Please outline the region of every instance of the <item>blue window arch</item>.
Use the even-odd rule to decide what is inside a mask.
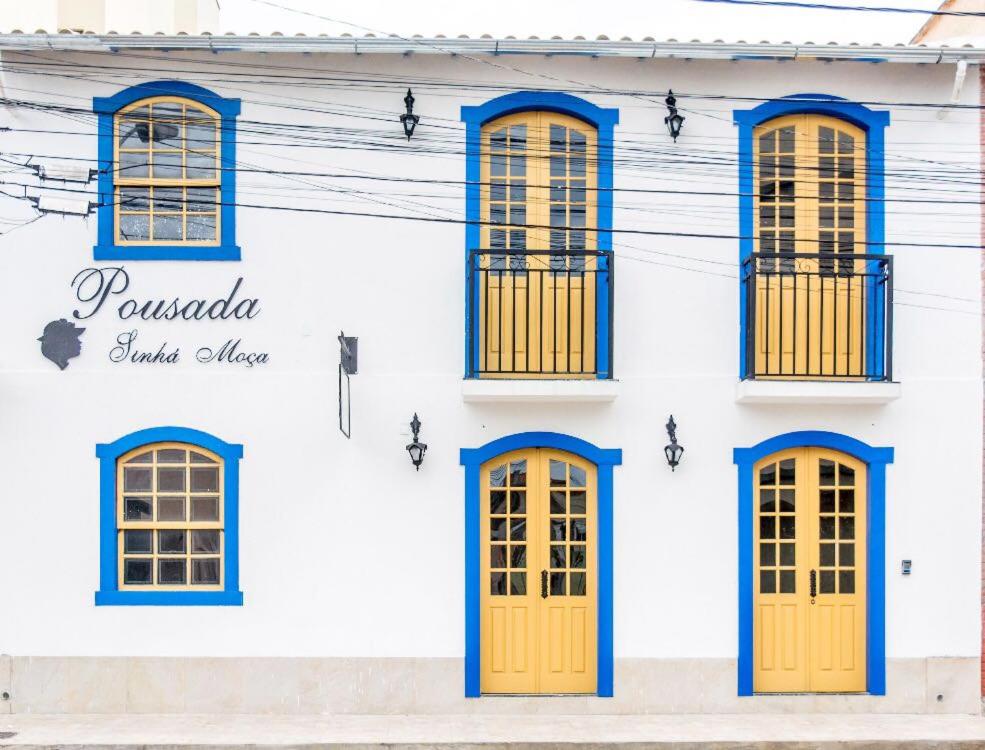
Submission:
[[[568,115],[581,120],[595,128],[597,136],[597,249],[607,251],[612,249],[613,192],[613,148],[614,128],[619,120],[619,109],[600,107],[576,96],[560,92],[540,91],[523,91],[506,94],[476,106],[462,106],[460,116],[466,127],[466,206],[465,267],[468,268],[470,250],[479,249],[481,241],[481,129],[486,123],[504,116],[521,112],[544,111]],[[597,378],[608,379],[611,366],[608,357],[608,288],[600,284],[596,292],[597,330],[601,338],[598,345]],[[478,360],[480,346],[478,337],[472,342],[473,352],[469,351],[469,315],[479,308],[479,290],[475,288],[473,301],[468,299],[468,284],[466,279],[465,362],[466,373],[471,372],[470,363]]]
[[[508,452],[528,448],[551,448],[575,454],[597,466],[598,591],[597,696],[613,697],[613,467],[622,464],[622,449],[605,449],[573,436],[551,432],[525,432],[506,436],[472,449],[461,449],[460,462],[465,468],[465,697],[480,697],[481,635],[481,579],[481,542],[480,536],[481,502],[480,471],[483,463]]]
[[[109,97],[93,98],[93,110],[98,119],[99,202],[97,212],[98,225],[94,259],[98,261],[133,260],[240,260],[240,249],[236,244],[235,206],[236,118],[240,112],[240,99],[224,98],[201,86],[176,80],[160,80],[132,86]],[[117,242],[115,228],[115,164],[114,119],[121,109],[140,100],[162,96],[181,97],[205,106],[218,113],[220,120],[219,184],[220,193],[218,245],[205,246],[176,243],[172,245],[122,245]]]
[[[107,444],[98,444],[95,451],[100,463],[100,587],[95,596],[95,605],[243,605],[243,596],[239,588],[239,522],[239,461],[243,454],[243,445],[228,443],[208,433],[183,427],[163,426],[136,431]],[[118,571],[117,472],[118,459],[134,449],[161,443],[183,443],[192,448],[201,447],[219,456],[223,462],[222,510],[224,541],[224,573],[222,590],[121,590]]]
[[[767,101],[751,109],[733,110],[733,120],[739,130],[739,264],[741,269],[754,250],[755,223],[754,210],[754,150],[753,135],[755,127],[781,116],[799,114],[820,114],[843,120],[861,128],[865,133],[866,195],[866,253],[882,253],[885,249],[885,189],[884,174],[885,152],[885,129],[890,123],[890,112],[873,110],[862,105],[832,95],[804,93]],[[866,316],[868,348],[874,360],[884,343],[880,337],[884,335],[883,316],[876,293],[869,294]],[[740,284],[741,343],[747,340],[746,323],[746,284]],[[740,378],[746,374],[746,346],[740,345]],[[881,375],[880,364],[873,369],[873,375]]]
[[[885,592],[886,466],[894,461],[894,449],[890,447],[874,447],[847,435],[825,431],[796,431],[775,436],[750,447],[734,449],[733,460],[738,469],[738,548],[739,638],[738,661],[738,696],[753,696],[754,650],[753,616],[754,598],[754,525],[754,466],[761,459],[783,450],[804,447],[826,448],[847,454],[865,463],[867,467],[868,528],[867,551],[867,688],[870,695],[886,695],[885,642]]]

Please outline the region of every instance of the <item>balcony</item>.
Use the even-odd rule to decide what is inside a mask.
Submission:
[[[743,263],[741,277],[743,296],[743,340],[742,377],[738,401],[845,403],[858,401],[883,402],[899,396],[898,384],[892,383],[892,258],[886,255],[858,254],[837,257],[830,253],[752,253]],[[787,381],[798,385],[783,385],[776,381]]]
[[[613,256],[609,250],[528,250],[518,254],[506,254],[501,250],[472,250],[468,256],[467,353],[467,379],[506,380],[577,380],[592,381],[612,379],[612,358]],[[560,392],[589,394],[601,391],[575,387],[560,386]],[[543,383],[537,392],[546,393]]]

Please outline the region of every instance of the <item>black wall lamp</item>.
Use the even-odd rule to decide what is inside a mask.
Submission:
[[[671,89],[669,90],[665,102],[667,106],[669,114],[664,120],[675,143],[681,131],[682,125],[685,119],[682,115],[679,114],[676,105],[676,99]]]
[[[666,429],[671,442],[665,446],[664,451],[667,461],[673,472],[679,463],[685,448],[678,443],[676,436],[676,430],[677,426],[672,415],[666,425]]]
[[[422,464],[428,445],[425,443],[421,443],[418,438],[421,426],[418,416],[415,412],[410,425],[413,435],[413,442],[405,446],[408,452],[415,469],[419,471],[420,465]]]
[[[400,120],[403,126],[406,137],[410,140],[419,121],[420,117],[412,112],[415,100],[409,87],[404,100],[406,108],[406,113],[400,115]]]

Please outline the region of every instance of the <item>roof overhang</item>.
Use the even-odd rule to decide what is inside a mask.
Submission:
[[[985,49],[971,46],[959,47],[894,46],[845,44],[813,44],[721,42],[585,39],[519,39],[419,37],[332,36],[188,35],[6,33],[0,35],[0,50],[19,51],[92,51],[147,50],[232,52],[370,54],[521,55],[569,56],[722,60],[780,60],[880,62],[929,64],[966,62],[977,63],[985,60]]]

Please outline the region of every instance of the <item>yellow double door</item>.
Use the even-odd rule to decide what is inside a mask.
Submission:
[[[597,642],[596,467],[572,455],[550,449],[528,449],[497,458],[482,466],[481,647],[481,692],[489,694],[591,694],[597,691]]]
[[[813,692],[864,692],[866,688],[866,465],[846,455],[822,449],[802,448],[780,452],[760,461],[755,468],[754,623],[754,691],[762,693]]]

